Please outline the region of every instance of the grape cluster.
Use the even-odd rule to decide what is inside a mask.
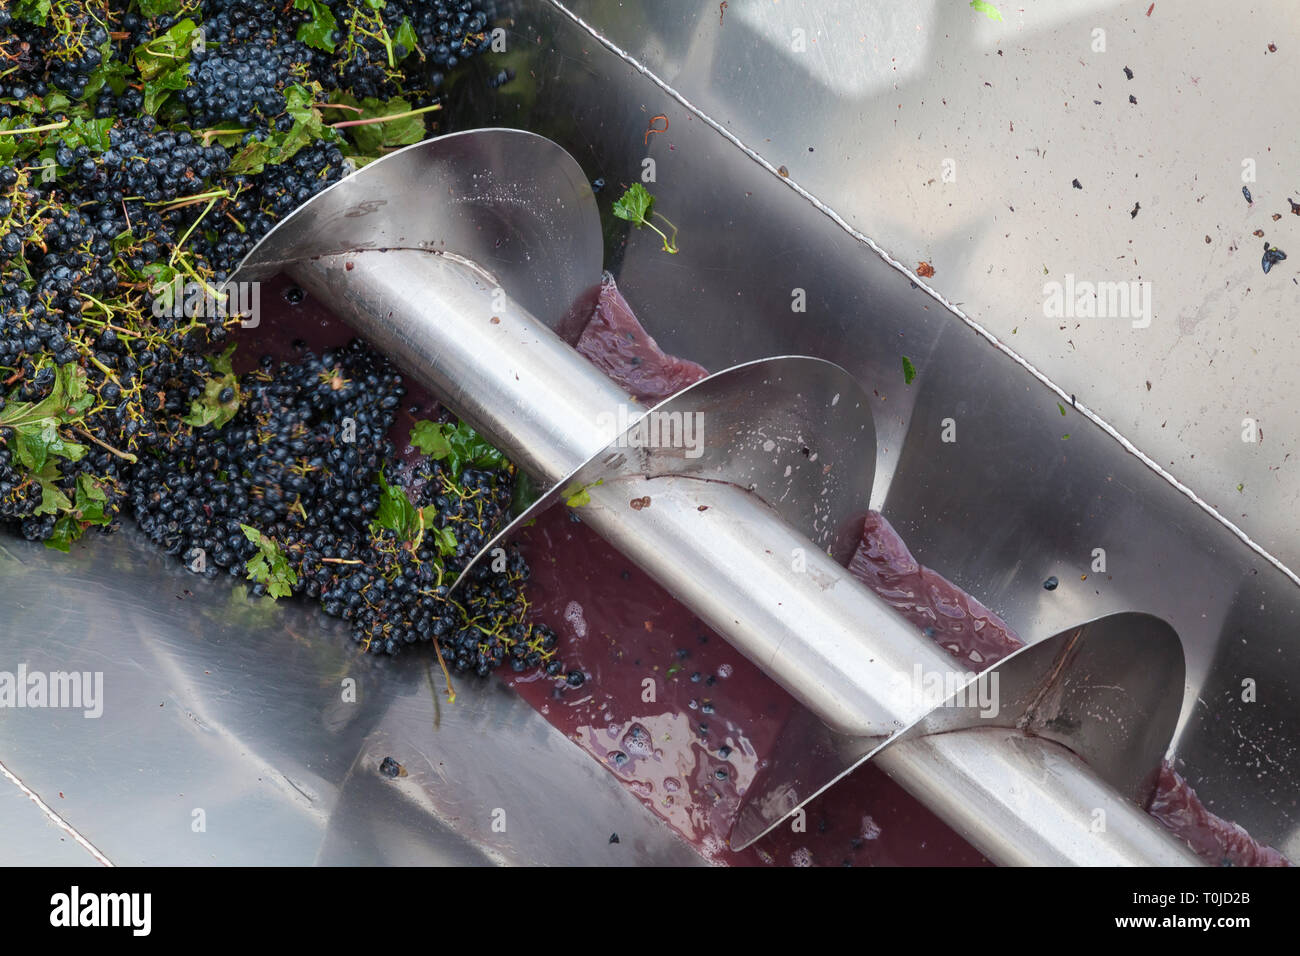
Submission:
[[[106,5],[101,2],[97,4],[68,4],[62,12],[62,19],[57,21],[58,29],[51,31],[50,41],[45,51],[48,61],[48,82],[74,100],[84,96],[93,71],[103,62],[102,48],[109,40],[109,35],[103,24],[106,17]],[[59,3],[54,9],[65,6]]]
[[[439,0],[433,3],[424,3],[412,0],[404,14],[410,18],[421,49],[425,51],[434,71],[439,74],[454,68],[462,61],[490,47],[490,39],[486,34],[488,16],[470,0]]]
[[[402,92],[418,105],[430,100],[443,83],[446,73],[470,58],[489,49],[491,40],[487,30],[488,16],[473,0],[392,0],[379,12],[356,6],[339,22],[344,28],[340,44],[341,57],[337,69],[339,84],[355,91],[358,96],[385,98]],[[405,23],[417,41],[417,49],[408,49],[397,39]],[[405,73],[394,68],[395,61],[405,67]]]
[[[60,165],[72,165],[72,178],[77,191],[98,204],[117,205],[124,201],[143,203],[132,209],[137,219],[153,207],[142,204],[158,204],[206,191],[208,179],[219,178],[229,163],[229,152],[217,144],[206,145],[186,130],[174,131],[161,127],[152,117],[147,116],[119,121],[109,130],[109,148],[93,160],[83,145],[74,155],[75,165],[58,158]]]
[[[300,151],[284,163],[268,167],[261,175],[253,177],[239,175],[230,179],[231,198],[222,200],[218,205],[220,213],[239,223],[242,229],[224,229],[214,233],[199,235],[191,241],[194,254],[212,269],[217,277],[225,278],[251,249],[262,238],[282,219],[313,195],[343,178],[350,168],[336,144],[319,142]]]
[[[9,121],[0,144],[0,519],[26,538],[65,548],[89,530],[113,531],[127,513],[159,548],[209,577],[224,573],[251,581],[254,592],[304,596],[350,623],[354,639],[369,653],[395,653],[408,644],[431,643],[452,669],[483,674],[504,663],[559,672],[553,632],[528,623],[527,567],[519,553],[474,567],[463,591],[451,596],[447,588],[508,515],[515,473],[507,464],[457,469],[432,459],[406,466],[387,437],[405,391],[398,373],[362,343],[278,363],[270,359],[238,376],[221,350],[238,318],[173,308],[174,280],[213,289],[282,218],[351,170],[349,136],[329,128],[320,114],[374,96],[406,96],[391,112],[431,102],[444,70],[487,46],[487,18],[474,3],[332,0],[306,8],[241,0],[175,0],[162,15],[145,16],[131,0],[55,0],[0,9],[0,119]],[[381,522],[381,499],[401,472],[421,522],[413,531]],[[321,38],[322,9],[338,22],[334,34]]]
[[[139,526],[169,554],[180,555],[202,550],[208,575],[222,569],[238,574],[257,548],[241,533],[240,524],[253,524],[278,541],[320,539],[323,547],[362,537],[378,503],[374,475],[393,449],[384,437],[402,393],[399,377],[358,342],[349,348],[277,367],[269,357],[239,383],[239,414],[223,427],[178,428],[160,439],[168,454],[139,464],[132,503]],[[202,390],[191,390],[189,400],[198,398]]]
[[[212,577],[222,572],[244,577],[259,548],[242,529],[250,524],[276,543],[292,573],[292,591],[319,600],[325,612],[350,622],[353,638],[369,653],[397,654],[405,645],[437,640],[456,669],[484,674],[508,660],[517,669],[544,664],[557,674],[554,632],[525,622],[527,606],[521,587],[529,572],[521,556],[513,551],[499,572],[488,563],[476,568],[464,592],[451,599],[447,587],[507,516],[514,482],[508,469],[467,469],[456,479],[442,462],[425,460],[412,484],[412,502],[430,516],[430,530],[450,528],[458,541],[452,553],[443,555],[431,535],[400,541],[395,529],[376,527],[379,472],[396,468],[387,434],[405,391],[398,373],[357,339],[346,347],[316,356],[304,348],[298,361],[275,363],[269,356],[238,382],[239,412],[222,428],[179,429],[161,436],[156,445],[167,454],[142,460],[133,473],[132,507],[139,526],[168,554],[180,556],[191,570]],[[253,593],[267,593],[267,584],[258,580]],[[201,393],[197,383],[188,391],[191,400]]]
[[[42,52],[47,41],[46,30],[36,25],[14,20],[8,10],[0,9],[0,63],[4,64],[0,77],[0,100],[10,99],[21,100],[30,95],[44,96],[48,90],[44,79],[45,60]],[[0,102],[0,118],[9,118],[15,114],[12,106]]]
[[[288,77],[275,51],[257,45],[245,44],[202,57],[197,53],[191,67],[191,80],[181,96],[196,124],[203,126],[214,126],[227,122],[249,126],[261,125],[284,110],[286,103],[281,91]],[[291,124],[293,119],[283,117]]]
[[[329,51],[298,42],[296,38],[298,28],[311,20],[309,14],[291,6],[287,9],[267,4],[259,0],[204,0],[202,7],[205,43],[232,50],[240,44],[250,44],[276,50],[289,72],[318,81],[326,90],[338,88],[335,73],[336,56]],[[344,9],[348,5],[330,2],[331,12]]]
[[[291,31],[301,20],[291,15],[286,20],[286,14],[276,7],[257,0],[204,0],[202,7],[205,42],[222,46],[251,42],[265,45],[274,44],[283,27]]]
[[[138,116],[142,112],[144,103],[143,92],[138,88],[129,86],[124,88],[119,96],[111,87],[104,87],[96,97],[94,108],[95,117],[101,119],[121,116],[126,117]]]

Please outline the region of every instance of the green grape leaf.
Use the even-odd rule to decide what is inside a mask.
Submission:
[[[393,37],[394,47],[400,46],[404,48],[408,56],[419,49],[419,39],[409,18],[404,17]]]
[[[676,242],[677,228],[665,217],[653,212],[655,199],[640,183],[633,183],[614,204],[612,210],[615,217],[631,222],[638,229],[644,227],[649,228],[660,236],[664,251],[674,255],[679,251]],[[672,236],[667,235],[650,221],[652,215],[656,216],[672,229]]]
[[[80,538],[88,528],[94,525],[107,525],[112,522],[103,509],[108,497],[94,478],[84,473],[77,477],[75,504],[64,504],[65,513],[56,522],[50,537],[45,540],[46,547],[65,552],[70,551],[71,544]]]
[[[174,68],[144,83],[144,98],[143,107],[146,112],[154,116],[173,91],[183,90],[188,82],[188,65],[183,63]]]
[[[984,13],[990,20],[998,21],[1002,21],[1003,17],[998,9],[986,0],[971,0],[970,6],[978,12]]]
[[[627,189],[619,199],[614,203],[612,211],[615,217],[631,222],[638,226],[644,225],[652,213],[655,200],[642,184],[636,183]]]
[[[371,156],[378,155],[384,150],[420,142],[426,135],[425,114],[421,113],[383,122],[352,126],[346,128],[357,152],[362,155]],[[411,112],[413,108],[408,101],[400,97],[394,97],[386,101],[374,98],[357,99],[349,95],[342,95],[334,98],[338,102],[359,107],[363,111],[354,118],[370,120]]]
[[[508,462],[499,450],[485,440],[466,424],[460,423],[450,430],[447,437],[451,447],[448,463],[455,478],[459,478],[465,467],[492,469],[501,469],[508,466]]]
[[[38,24],[43,24],[51,12],[52,0],[17,0],[10,11],[15,18]]]
[[[64,439],[58,431],[59,425],[78,423],[93,400],[85,386],[85,372],[72,362],[57,369],[54,385],[49,396],[37,403],[10,401],[0,411],[0,427],[14,430],[9,445],[14,460],[33,474],[41,472],[52,457],[61,457],[75,462],[86,454],[85,446]]]
[[[273,136],[265,140],[255,140],[250,142],[232,157],[228,170],[231,175],[255,175],[261,173],[267,165],[275,165],[279,161],[276,157],[280,145]]]
[[[454,480],[458,480],[464,468],[503,469],[509,467],[509,463],[502,453],[480,436],[469,426],[463,423],[453,425],[422,420],[411,430],[411,444],[435,460],[445,460]]]
[[[178,22],[165,32],[140,45],[130,55],[142,79],[146,81],[146,92],[149,82],[165,74],[173,74],[182,65],[187,71],[191,39],[198,27],[194,20],[187,18]]]
[[[377,527],[393,531],[402,542],[414,539],[419,533],[421,526],[420,513],[413,505],[402,487],[389,485],[382,470],[378,477],[380,492],[380,501],[372,526],[372,530]]]
[[[46,547],[66,553],[70,552],[72,543],[81,535],[82,531],[70,514],[65,514],[57,520],[50,535],[44,542]]]
[[[101,153],[108,149],[110,145],[109,133],[115,118],[110,117],[94,120],[86,120],[79,117],[73,117],[68,126],[58,131],[57,136],[59,140],[71,148],[75,149],[84,144],[92,153]]]
[[[440,529],[436,529],[432,532],[435,543],[441,555],[448,556],[455,554],[458,544],[454,531],[451,527],[445,527]]]
[[[583,507],[591,503],[590,488],[603,485],[603,478],[596,481],[582,486],[571,486],[562,492],[566,506],[573,508]]]
[[[140,13],[147,18],[154,18],[166,14],[174,14],[179,12],[184,5],[183,0],[137,0]]]
[[[336,47],[334,35],[339,29],[338,22],[330,7],[319,0],[294,0],[294,8],[308,12],[310,18],[297,28],[296,39],[300,42],[320,50],[333,53]]]
[[[241,523],[240,527],[247,539],[258,546],[259,552],[246,563],[245,571],[247,579],[264,584],[268,594],[274,598],[291,596],[293,587],[298,585],[298,576],[291,567],[276,541],[250,526]]]
[[[56,463],[50,460],[39,472],[33,473],[33,477],[38,483],[42,490],[42,500],[33,513],[37,515],[56,514],[61,511],[72,508],[72,503],[64,492],[54,483],[61,479]]]
[[[107,86],[118,96],[125,90],[127,81],[133,72],[129,64],[117,58],[113,49],[111,37],[100,46],[101,62],[91,73],[85,88],[85,96],[89,97],[99,92],[103,87]]]
[[[192,400],[190,412],[182,418],[183,422],[197,428],[211,425],[218,430],[235,417],[240,407],[241,391],[237,377],[233,372],[231,359],[236,347],[233,343],[223,353],[207,358],[214,373],[206,380],[203,393],[200,398]],[[232,397],[223,402],[220,395],[228,388],[232,390]]]
[[[426,420],[420,420],[415,422],[410,434],[410,444],[423,454],[438,459],[444,458],[451,453],[451,446],[444,432],[441,424]]]
[[[33,473],[40,471],[51,458],[60,457],[73,461],[80,460],[86,453],[85,446],[64,440],[58,433],[58,423],[53,417],[15,427],[12,441],[10,445],[12,455],[19,464]]]

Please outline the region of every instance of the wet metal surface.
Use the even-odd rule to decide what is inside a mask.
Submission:
[[[249,596],[227,578],[206,582],[164,556],[131,529],[63,555],[24,542],[0,542],[0,616],[5,660],[26,664],[28,672],[81,671],[102,673],[103,715],[87,719],[82,708],[13,709],[3,713],[0,741],[6,767],[116,864],[221,865],[343,863],[698,863],[700,858],[670,830],[658,825],[622,787],[516,695],[496,682],[461,681],[455,705],[436,700],[431,676],[419,661],[357,656],[338,622],[316,611]],[[6,826],[0,858],[4,863],[73,861],[74,855],[32,805],[15,807],[17,788],[0,779]],[[406,777],[381,777],[378,765],[389,755],[407,769]]]
[[[510,43],[529,81],[468,97],[455,108],[484,121],[524,127],[554,139],[608,187],[598,195],[606,231],[606,262],[638,317],[664,350],[715,369],[779,353],[825,357],[847,368],[872,394],[879,450],[871,504],[881,508],[921,561],[978,597],[1030,642],[1103,615],[1128,610],[1151,613],[1174,626],[1187,652],[1187,684],[1171,757],[1212,810],[1294,857],[1300,854],[1300,658],[1294,636],[1300,621],[1300,589],[1227,528],[939,302],[706,123],[562,11],[520,4]],[[604,8],[611,37],[655,53],[672,80],[710,67],[717,42],[699,36],[718,19],[645,3]],[[655,206],[679,228],[679,255],[663,254],[658,240],[611,218],[608,204],[641,174],[646,157],[656,160]],[[870,157],[884,136],[849,124],[835,181],[853,184],[853,157]],[[749,75],[754,122],[783,97]],[[830,124],[839,104],[823,96],[800,114],[800,124]],[[646,137],[647,123],[658,113],[669,117],[668,131]],[[910,387],[903,382],[903,355],[919,370]],[[791,311],[796,288],[806,292],[806,312]],[[1252,701],[1243,700],[1243,679],[1259,687]],[[752,71],[769,63],[751,48]],[[1061,583],[1053,592],[1041,586],[1053,574]],[[762,153],[767,132],[749,144]],[[725,127],[735,114],[714,117]]]
[[[509,52],[481,67],[496,72],[507,60],[519,79],[492,92],[468,76],[452,106],[465,124],[521,126],[553,139],[610,186],[596,196],[605,230],[605,261],[642,322],[666,350],[717,369],[774,354],[811,354],[843,365],[871,393],[879,446],[871,504],[881,507],[921,560],[981,599],[1031,642],[1112,611],[1144,610],[1171,622],[1187,649],[1187,682],[1171,757],[1210,808],[1295,858],[1300,856],[1300,687],[1300,589],[1212,517],[899,271],[551,4],[507,1]],[[347,637],[320,614],[231,596],[229,580],[204,584],[127,532],[60,556],[9,538],[0,543],[0,668],[102,669],[109,706],[98,722],[64,711],[11,711],[0,716],[0,760],[116,861],[205,863],[418,860],[604,861],[622,845],[639,860],[697,859],[604,771],[521,702],[489,686],[482,711],[441,708],[442,724],[432,731],[433,695],[418,674],[350,659]],[[849,217],[887,245],[933,221],[930,201],[887,205],[897,191],[860,171],[873,155],[912,175],[914,129],[886,153],[897,113],[883,59],[873,112],[826,94],[846,72],[812,71],[797,85],[752,43],[737,50],[753,72],[722,83],[718,42],[701,39],[711,11],[685,18],[676,4],[621,3],[599,24],[675,83],[745,92],[744,111],[715,109],[716,119],[834,205],[851,193],[878,218]],[[989,259],[1048,278],[1039,248],[1058,239],[1039,224],[1021,248],[995,244],[980,258],[959,227],[935,254],[916,235],[896,248],[937,262],[937,283],[1005,339],[1042,303],[1001,295],[981,301],[944,282],[955,261],[980,285]],[[680,228],[678,256],[609,216],[609,204],[649,158],[657,160],[656,205]],[[1171,407],[1215,430],[1199,378],[1149,405],[1116,388],[1111,403],[1093,402],[1133,435],[1165,437],[1150,423]],[[1073,343],[1140,371],[1138,354],[1170,362],[1209,353],[1196,295],[1179,313],[1179,339],[1151,352],[1109,333]],[[1284,351],[1278,337],[1233,340],[1225,330],[1242,383],[1257,381]],[[60,855],[39,815],[8,809],[31,822],[0,850],[5,861]],[[821,131],[807,162],[835,159],[816,175],[764,141],[792,142],[801,129]],[[536,823],[511,831],[534,803],[564,817],[589,818],[591,833]],[[1284,494],[1259,532],[1295,550]],[[378,778],[376,758],[392,755],[408,768],[408,778]],[[986,88],[957,75],[970,121]],[[1202,5],[1185,14],[1206,29],[1231,12]],[[1220,157],[1239,210],[1240,157]],[[1243,314],[1212,290],[1203,297],[1209,314]],[[1137,225],[1159,229],[1158,204],[1143,197]],[[1017,168],[973,141],[969,153],[1005,170]],[[1062,382],[1093,382],[1089,357],[1073,380],[1043,359]],[[1056,76],[1067,41],[1061,35],[1044,70]],[[342,704],[340,681],[357,678],[358,703]],[[1226,234],[1208,248],[1218,262],[1232,262]],[[528,781],[509,802],[494,799],[510,779]],[[1025,179],[1029,191],[1055,182],[1056,169]],[[646,137],[647,122],[658,113],[669,119],[667,131]],[[1017,90],[1037,111],[1044,98],[1027,82]],[[1239,388],[1214,407],[1253,405]],[[506,836],[491,830],[491,810],[506,810]],[[1191,203],[1184,188],[1161,198],[1166,207]],[[919,370],[911,386],[903,384],[902,355]],[[432,767],[457,755],[444,786]],[[746,25],[733,2],[722,30]],[[806,311],[791,310],[793,289],[805,290]],[[205,810],[206,831],[194,832],[194,809]],[[1226,442],[1239,451],[1239,413]],[[1264,278],[1284,280],[1291,257]],[[1176,457],[1159,445],[1150,451],[1164,463]],[[515,733],[481,734],[483,726],[511,727]],[[1172,98],[1165,116],[1188,117]],[[1179,73],[1180,96],[1197,86]],[[778,104],[799,120],[772,118]],[[362,806],[393,811],[370,818]]]
[[[1191,857],[1169,851],[1167,836],[1131,812],[1147,804],[1179,715],[1184,669],[1183,653],[1176,634],[1165,623],[1146,615],[1128,613],[1108,616],[1025,647],[976,677],[948,667],[929,672],[918,662],[911,677],[917,697],[931,685],[947,684],[946,697],[923,717],[887,742],[838,734],[801,714],[782,734],[768,770],[747,793],[739,813],[733,843],[745,846],[773,827],[785,815],[870,758],[924,793],[927,804],[994,860],[1060,865],[1071,858],[1059,848],[1072,846],[1103,804],[1084,802],[1088,812],[1078,817],[1075,803],[1082,795],[1110,791],[1104,813],[1132,821],[1131,846],[1118,829],[1097,832],[1074,848],[1098,865],[1153,863]],[[927,737],[946,736],[994,727],[1054,742],[1080,757],[1089,769],[1085,775],[1064,766],[1066,780],[1056,782],[1053,812],[1009,822],[995,814],[983,819],[965,801],[979,790],[995,805],[1013,802],[1017,791],[1033,792],[1035,773],[1016,759],[1016,750],[979,755],[980,745],[962,745],[960,767],[947,767],[937,751],[922,758],[890,754],[897,748],[921,752],[914,744]],[[913,772],[934,773],[935,780],[921,780]]]

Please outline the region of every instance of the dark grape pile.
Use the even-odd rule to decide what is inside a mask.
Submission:
[[[400,374],[357,339],[348,346],[315,356],[300,343],[301,358],[290,364],[263,357],[259,368],[217,391],[218,402],[232,403],[238,390],[238,411],[222,428],[176,428],[160,436],[155,444],[167,454],[142,460],[132,471],[132,507],[139,526],[167,553],[180,556],[190,569],[212,578],[220,573],[242,574],[260,549],[243,528],[250,525],[272,540],[284,560],[283,580],[289,591],[319,600],[325,612],[351,621],[353,637],[370,653],[397,653],[403,645],[439,639],[457,669],[483,674],[507,660],[521,668],[545,662],[555,674],[561,666],[552,660],[555,634],[525,622],[527,603],[520,588],[529,571],[517,552],[503,551],[498,571],[487,561],[476,567],[462,593],[450,600],[447,587],[508,517],[514,478],[509,467],[452,471],[444,461],[425,459],[415,475],[407,499],[432,517],[428,535],[405,541],[395,529],[373,526],[380,503],[379,470],[394,468],[394,446],[386,439],[405,391]],[[448,528],[455,542],[444,555],[436,546],[432,532]],[[254,582],[253,593],[267,593],[266,581]]]
[[[339,21],[348,28],[337,78],[340,85],[353,90],[361,97],[387,98],[404,89],[415,94],[415,102],[422,102],[442,86],[446,74],[462,61],[488,49],[487,15],[469,0],[440,0],[433,2],[410,1],[403,3],[390,3],[377,12],[362,4],[352,8]],[[411,51],[407,45],[422,52],[420,68],[405,75],[391,65],[391,61],[405,62]],[[384,41],[385,35],[394,39],[390,44]],[[412,77],[418,77],[418,83],[411,84]]]
[[[405,394],[400,375],[361,341],[315,356],[303,345],[294,361],[265,360],[250,372],[235,374],[229,341],[240,317],[178,307],[178,288],[215,291],[259,239],[302,203],[364,162],[429,135],[446,73],[491,45],[487,13],[471,0],[322,0],[268,4],[251,0],[11,0],[0,13],[0,525],[64,551],[91,529],[113,532],[128,515],[160,548],[203,575],[234,574],[259,594],[303,596],[350,623],[354,637],[368,653],[395,653],[407,644],[432,643],[451,668],[483,674],[504,663],[559,672],[553,632],[528,622],[527,565],[512,551],[480,564],[453,599],[447,588],[508,515],[516,472],[499,454],[453,420],[435,424],[473,451],[463,460],[438,452],[404,464],[387,436]]]
[[[278,116],[277,127],[286,122],[292,127],[292,117],[281,116],[287,103],[282,92],[290,77],[288,60],[293,56],[256,43],[245,43],[229,47],[216,47],[193,55],[195,67],[189,84],[182,92],[182,100],[195,123],[202,126],[213,126],[226,122],[245,127],[264,126]]]

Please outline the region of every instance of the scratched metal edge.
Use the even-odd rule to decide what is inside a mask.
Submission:
[[[12,783],[22,796],[31,802],[50,824],[69,835],[73,841],[102,866],[113,867],[113,863],[81,833],[51,807],[34,791],[30,788],[2,762],[0,762],[0,775]]]
[[[893,257],[877,242],[851,225],[833,208],[789,177],[780,175],[777,167],[710,116],[634,57],[605,36],[558,0],[546,0],[550,5],[624,62],[651,81],[673,99],[806,201],[858,242],[866,246],[888,265],[901,274],[994,347],[1017,364],[1115,441],[1127,452],[1168,483],[1296,585],[1300,587],[1300,575],[1275,556],[1171,473],[1146,454],[1102,417],[1074,398],[1034,365],[927,283],[903,263]]]

